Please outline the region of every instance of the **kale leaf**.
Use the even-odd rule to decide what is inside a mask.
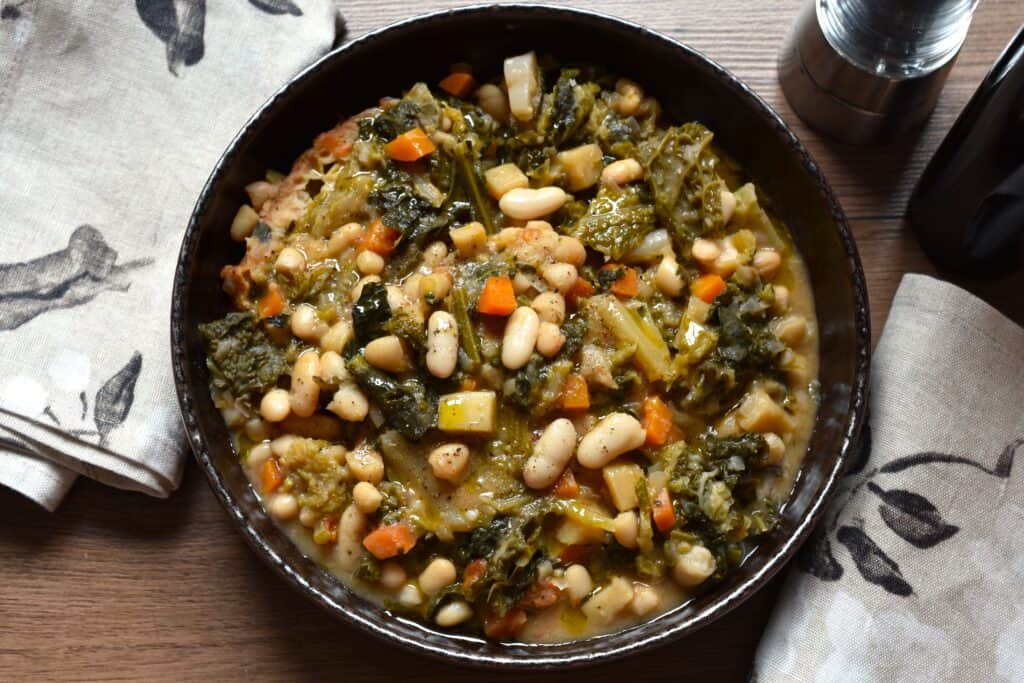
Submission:
[[[369,119],[363,119],[360,123],[360,137],[365,139],[375,134],[385,142],[389,141],[406,131],[419,125],[419,107],[414,103],[407,100],[402,100],[394,106]]]
[[[409,439],[418,440],[437,423],[438,396],[423,378],[411,378],[401,381],[371,366],[359,352],[348,361],[348,369],[362,388],[381,410],[388,424]]]
[[[590,204],[585,214],[570,232],[584,244],[616,260],[620,259],[639,244],[655,226],[655,209],[645,200],[643,186],[627,186],[616,189],[606,186],[601,188]]]
[[[353,328],[356,341],[360,348],[376,338],[387,335],[386,326],[391,317],[392,313],[387,297],[387,291],[383,284],[376,282],[371,282],[364,284],[360,296],[352,308]]]
[[[671,228],[678,238],[687,239],[719,230],[722,226],[721,193],[726,186],[717,174],[718,156],[709,148],[714,134],[700,123],[687,123],[680,127],[669,128],[650,153],[645,163],[648,181],[654,196],[654,204],[659,220]]]
[[[199,330],[208,343],[207,365],[212,377],[212,387],[230,392],[236,399],[259,395],[274,387],[278,379],[286,370],[286,350],[274,344],[261,327],[256,315],[251,312],[232,312],[222,319],[200,325]]]

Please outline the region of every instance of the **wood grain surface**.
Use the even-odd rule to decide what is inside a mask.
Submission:
[[[401,652],[353,631],[306,603],[262,565],[229,523],[197,469],[190,462],[180,491],[164,502],[80,480],[57,513],[49,514],[5,489],[0,494],[0,680],[227,680],[470,681],[515,679],[427,660]],[[1024,21],[1024,4],[1018,0],[984,0],[935,112],[923,130],[888,148],[854,147],[823,141],[795,117],[778,89],[775,65],[776,52],[798,9],[799,0],[644,0],[602,0],[586,3],[574,3],[630,19],[689,43],[745,80],[789,122],[823,168],[851,218],[869,283],[873,328],[877,338],[900,278],[906,272],[935,272],[900,219],[910,191],[925,163],[1004,45]],[[741,608],[691,638],[661,649],[598,668],[556,673],[559,680],[659,680],[742,681],[778,590],[778,579]],[[471,3],[355,0],[341,4],[349,38],[418,12]],[[983,283],[955,278],[1019,322],[1024,322],[1024,278],[1020,275]]]

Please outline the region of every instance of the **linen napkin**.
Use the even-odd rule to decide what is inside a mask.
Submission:
[[[329,49],[335,37],[335,8],[330,0],[232,0],[208,4],[203,0],[136,0],[132,4],[89,1],[0,0],[0,272],[0,482],[53,511],[79,473],[115,486],[164,497],[179,485],[186,449],[174,395],[169,348],[170,284],[183,231],[197,194],[220,153],[253,110],[292,75]]]
[[[849,467],[835,501],[791,569],[758,650],[752,679],[759,681],[1024,681],[1024,600],[1020,589],[1024,570],[1024,362],[1024,331],[977,298],[945,282],[910,274],[901,283],[873,359],[869,429],[860,458]]]

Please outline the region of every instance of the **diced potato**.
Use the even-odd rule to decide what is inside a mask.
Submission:
[[[643,472],[637,464],[631,462],[619,460],[604,467],[602,471],[603,478],[608,489],[611,499],[617,510],[622,511],[632,510],[638,506],[638,500],[636,490],[637,483],[645,478]]]
[[[450,433],[488,434],[493,432],[495,424],[496,394],[492,391],[470,391],[444,395],[439,398],[438,429]]]
[[[259,216],[251,206],[243,204],[238,210],[232,222],[230,229],[230,236],[236,241],[244,241],[247,236],[251,235],[259,220]]]
[[[450,229],[449,234],[453,244],[462,257],[471,257],[486,247],[487,239],[487,234],[481,223],[475,221],[460,227]]]
[[[526,175],[513,163],[506,163],[487,170],[484,174],[488,191],[494,199],[500,200],[502,196],[512,189],[529,187],[529,181]]]
[[[757,387],[750,390],[736,411],[737,423],[742,429],[759,433],[775,432],[777,434],[787,433],[793,430],[792,420],[779,404],[774,401],[762,388]]]
[[[540,99],[539,76],[539,70],[535,53],[531,51],[522,55],[507,58],[504,62],[503,68],[510,109],[514,117],[520,121],[527,121],[533,118]]]
[[[557,541],[566,545],[576,545],[599,544],[605,540],[605,533],[600,527],[584,523],[572,517],[565,517],[555,531],[555,537]]]
[[[622,577],[616,577],[583,604],[582,611],[591,624],[608,624],[624,609],[629,605],[633,598],[634,591],[630,582]]]
[[[561,152],[556,155],[556,162],[566,174],[569,191],[574,192],[590,187],[598,182],[603,168],[601,148],[596,144],[591,143]]]

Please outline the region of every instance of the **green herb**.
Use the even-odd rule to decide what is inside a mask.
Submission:
[[[264,393],[275,386],[278,380],[286,371],[286,350],[274,344],[262,329],[256,315],[251,312],[232,312],[222,319],[201,325],[198,329],[208,343],[207,365],[212,377],[211,384],[216,389],[229,392],[236,398],[253,397]]]

